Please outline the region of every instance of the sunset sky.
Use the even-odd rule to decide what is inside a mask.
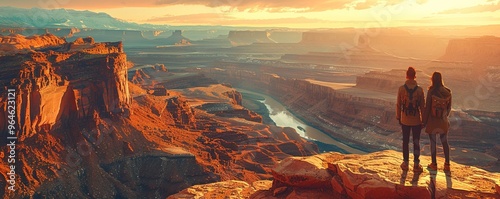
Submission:
[[[212,25],[289,27],[296,28],[369,27],[454,25],[479,25],[500,24],[500,0],[139,0],[38,0],[0,0],[0,6],[10,6],[27,8],[36,7],[49,9],[58,8],[81,10],[87,10],[107,13],[116,18],[139,23],[178,25]]]

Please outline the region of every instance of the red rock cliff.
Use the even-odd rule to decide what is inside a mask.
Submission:
[[[123,52],[121,43],[106,43],[96,44],[92,42],[74,43],[59,43],[63,40],[52,35],[45,35],[40,37],[36,36],[26,41],[17,39],[18,46],[45,46],[44,40],[56,45],[45,48],[41,48],[36,51],[0,57],[1,66],[0,85],[0,108],[0,115],[5,115],[7,106],[7,89],[16,89],[16,123],[21,125],[19,136],[21,140],[43,131],[47,131],[56,125],[64,125],[75,120],[91,117],[95,111],[108,114],[124,112],[130,102],[130,98],[128,89],[126,56]],[[1,131],[6,129],[6,122],[3,118],[0,124]],[[12,39],[11,36],[0,38],[0,40]]]

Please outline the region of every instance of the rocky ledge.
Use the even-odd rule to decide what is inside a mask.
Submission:
[[[399,166],[401,162],[401,153],[390,150],[363,155],[332,153],[327,153],[306,157],[293,157],[287,158],[276,164],[272,170],[274,180],[272,184],[267,181],[256,181],[251,185],[245,182],[229,181],[191,187],[168,198],[202,198],[206,196],[213,196],[230,198],[237,196],[247,198],[500,198],[500,174],[490,172],[471,166],[451,162],[451,172],[443,172],[442,167],[435,171],[425,170],[421,173],[416,173],[411,170],[407,171],[401,170]],[[421,163],[425,165],[430,162],[430,156],[421,156]],[[439,167],[445,161],[438,157]]]

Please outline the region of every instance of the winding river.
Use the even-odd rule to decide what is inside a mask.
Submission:
[[[364,152],[349,146],[335,139],[323,132],[309,125],[294,115],[289,111],[282,104],[275,100],[271,97],[263,94],[243,89],[237,88],[236,90],[244,95],[249,95],[258,96],[257,101],[265,105],[265,107],[267,110],[269,118],[278,126],[283,127],[290,127],[295,129],[300,136],[313,141],[320,145],[322,144],[331,145],[342,150],[339,151],[343,151],[349,153],[355,153],[359,154]],[[255,112],[255,107],[245,107]]]

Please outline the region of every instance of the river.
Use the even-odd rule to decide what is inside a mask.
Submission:
[[[237,91],[241,93],[244,97],[244,101],[243,106],[248,109],[257,112],[263,116],[264,122],[271,123],[281,127],[289,127],[294,128],[301,137],[313,141],[318,144],[321,152],[330,151],[336,151],[340,152],[361,154],[365,152],[349,146],[335,139],[314,127],[309,125],[294,115],[284,106],[279,102],[275,100],[271,97],[263,94],[243,89],[237,88]],[[265,108],[261,106],[265,106]]]

